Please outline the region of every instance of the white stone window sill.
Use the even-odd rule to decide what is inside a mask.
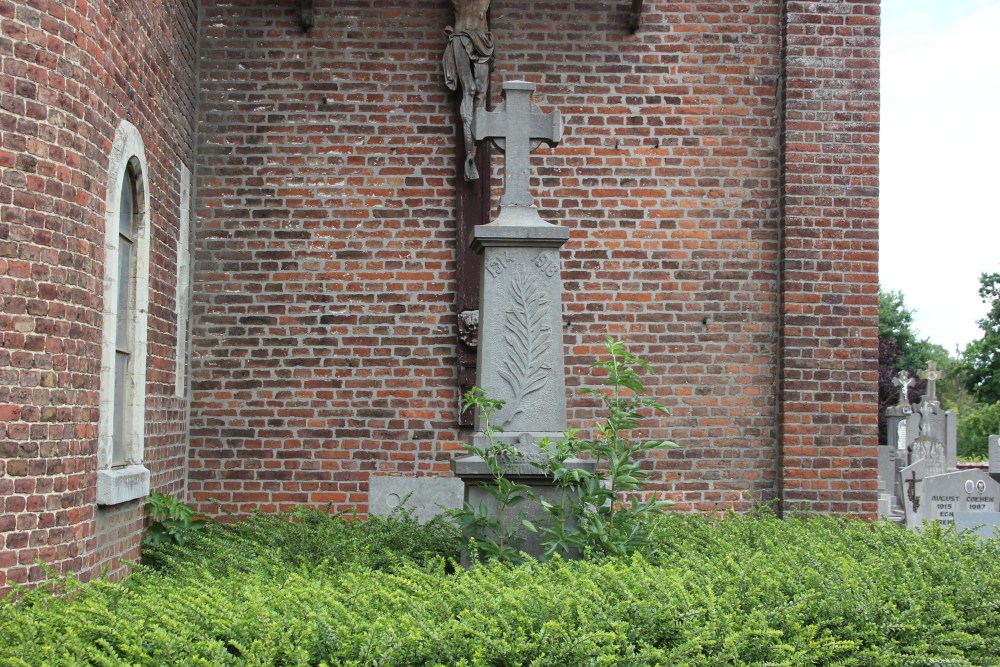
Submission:
[[[97,481],[97,504],[106,506],[119,504],[148,496],[150,488],[150,472],[144,465],[130,465],[118,468],[99,470]]]

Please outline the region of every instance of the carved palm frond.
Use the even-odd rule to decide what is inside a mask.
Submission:
[[[546,362],[551,344],[551,328],[548,324],[548,302],[544,292],[539,286],[536,278],[529,275],[522,269],[513,276],[509,291],[510,306],[506,312],[505,339],[507,346],[507,357],[498,372],[511,389],[512,397],[507,403],[504,427],[523,411],[525,398],[541,389],[548,379],[552,365]]]

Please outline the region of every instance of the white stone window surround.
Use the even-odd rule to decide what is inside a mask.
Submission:
[[[191,171],[183,164],[180,173],[180,207],[179,211],[180,229],[177,252],[176,323],[177,337],[175,367],[175,397],[183,398],[187,395],[188,343],[190,317],[191,273],[190,227],[191,213]]]
[[[150,209],[149,177],[143,141],[137,127],[123,120],[116,131],[109,163],[106,203],[104,244],[105,256],[100,404],[97,471],[97,505],[115,505],[147,496],[150,488],[150,471],[143,465],[145,412],[148,303],[149,299]],[[137,210],[134,217],[135,237],[134,307],[131,313],[118,314],[119,217],[122,186],[130,169],[134,179]],[[115,365],[117,324],[119,316],[134,317],[130,328],[131,358],[126,381],[126,397],[124,431],[124,465],[113,465],[113,422],[115,411],[114,369]]]

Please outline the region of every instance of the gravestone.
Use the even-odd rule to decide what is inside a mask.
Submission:
[[[936,398],[936,382],[943,378],[943,372],[938,370],[934,361],[930,361],[927,368],[919,376],[927,381],[927,390],[916,409],[914,415],[907,420],[907,447],[909,454],[907,462],[912,463],[923,458],[927,463],[927,475],[940,474],[957,469],[957,421],[954,412],[943,410]]]
[[[1000,530],[1000,512],[994,512],[990,513],[984,512],[956,511],[954,517],[956,530],[960,532],[971,532],[977,535],[982,540],[989,540],[1000,536],[997,531]]]
[[[921,509],[923,505],[923,485],[925,477],[925,461],[921,459],[912,464],[901,468],[897,477],[897,493],[903,507],[906,527],[914,530],[921,525]]]
[[[878,453],[878,470],[879,516],[899,523],[903,523],[904,517],[901,500],[897,491],[897,477],[899,470],[907,461],[906,445],[907,441],[907,418],[913,413],[908,403],[905,407],[900,405],[890,407],[886,410],[887,432],[887,441],[885,445],[880,445]]]
[[[529,187],[529,155],[542,142],[555,146],[562,136],[559,113],[544,114],[531,100],[534,84],[513,80],[503,84],[503,106],[494,112],[478,109],[472,123],[476,141],[491,140],[504,154],[504,187],[499,214],[492,223],[474,228],[472,248],[482,255],[477,383],[489,398],[504,400],[504,408],[494,415],[493,422],[504,429],[495,439],[513,444],[519,454],[506,463],[505,476],[516,483],[528,485],[537,497],[554,498],[558,492],[551,479],[535,466],[548,460],[538,443],[544,438],[554,441],[563,439],[567,424],[563,352],[562,291],[559,250],[568,238],[568,229],[543,221],[533,203]],[[482,501],[491,506],[492,499],[480,484],[491,478],[489,468],[479,455],[454,459],[452,469],[465,483],[465,500],[477,508]],[[485,450],[490,444],[481,432],[481,415],[477,415],[473,445]],[[527,553],[541,553],[536,535],[521,532]],[[530,519],[542,510],[536,502],[519,504],[512,512],[524,511]],[[572,460],[567,465],[584,467],[594,464]],[[517,524],[514,515],[507,518]]]
[[[936,413],[934,404],[923,400],[918,408],[920,414],[919,433],[910,446],[910,462],[921,460],[925,462],[927,475],[936,475],[945,473],[948,469],[945,439],[935,432],[932,418]]]
[[[995,481],[1000,482],[1000,436],[992,434],[989,438],[989,466],[988,468],[989,474]]]
[[[916,517],[918,526],[924,521],[938,521],[945,525],[955,524],[957,513],[980,513],[984,515],[985,520],[992,520],[1000,510],[1000,485],[980,470],[972,469],[927,476],[923,479],[921,491],[921,502]]]

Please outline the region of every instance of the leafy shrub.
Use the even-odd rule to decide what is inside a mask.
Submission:
[[[151,522],[142,540],[142,545],[149,555],[147,558],[151,563],[155,558],[158,548],[172,544],[182,546],[207,525],[207,520],[197,518],[193,508],[177,499],[158,492],[153,492],[144,508],[150,513]]]
[[[620,560],[532,562],[511,566],[496,562],[450,571],[442,558],[419,556],[427,546],[442,545],[441,535],[418,538],[412,525],[385,520],[372,530],[357,522],[310,514],[303,521],[257,516],[226,531],[214,525],[173,554],[187,558],[162,570],[141,567],[121,585],[98,581],[85,587],[66,579],[52,590],[27,591],[19,601],[0,601],[0,665],[657,665],[837,665],[842,666],[997,665],[1000,654],[1000,540],[985,544],[935,527],[918,536],[895,526],[815,518],[780,521],[771,517],[661,517],[648,522],[645,551]],[[406,536],[423,541],[415,551],[407,545],[379,569],[370,566],[372,555]],[[314,529],[334,544],[326,550],[318,540],[297,547],[295,541]]]
[[[319,509],[303,507],[286,514],[257,513],[231,526],[212,524],[206,527],[204,539],[190,541],[182,545],[170,544],[156,548],[153,563],[176,574],[196,563],[219,574],[238,569],[248,571],[264,560],[293,567],[351,563],[374,569],[383,569],[405,562],[421,564],[459,559],[461,547],[461,535],[457,528],[443,517],[438,517],[422,525],[404,508],[387,517],[374,516],[365,521],[355,521],[341,513],[333,514]]]

